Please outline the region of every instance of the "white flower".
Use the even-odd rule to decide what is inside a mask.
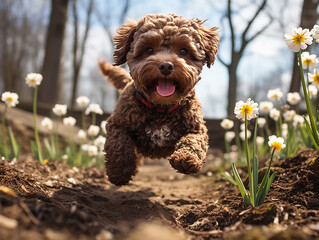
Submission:
[[[283,123],[281,127],[283,130],[288,130],[288,124],[287,123]]]
[[[2,93],[1,100],[9,107],[14,107],[19,103],[18,98],[19,98],[18,94],[13,92],[7,92],[9,91]]]
[[[264,138],[260,136],[258,136],[257,135],[256,140],[257,145],[262,145],[264,142]]]
[[[271,108],[269,115],[273,120],[278,121],[278,120],[280,116],[280,111],[274,108],[272,110]]]
[[[312,37],[317,41],[315,42],[319,43],[319,25],[314,25],[313,29],[311,31]]]
[[[81,148],[83,151],[87,151],[90,145],[88,144],[83,144],[82,146],[81,144]]]
[[[221,123],[220,124],[222,128],[227,130],[232,128],[234,126],[234,122],[231,120],[227,119],[223,119]]]
[[[98,154],[98,150],[97,146],[93,145],[89,145],[87,149],[88,155],[91,157],[97,156]]]
[[[245,140],[245,131],[241,131],[239,134],[240,139],[243,141]],[[248,140],[251,136],[251,131],[247,130],[247,138]]]
[[[76,99],[76,103],[82,108],[86,107],[88,105],[89,101],[90,101],[88,97],[84,96],[80,96]]]
[[[303,69],[307,69],[308,66],[312,68],[315,68],[319,61],[316,55],[315,54],[311,54],[310,56],[309,52],[303,52],[301,55],[302,61],[302,65]]]
[[[27,74],[27,75],[25,79],[26,80],[26,84],[30,87],[34,87],[34,88],[39,85],[40,85],[43,79],[43,76],[41,74],[37,73],[31,73]]]
[[[293,119],[293,126],[296,127],[299,125],[303,125],[304,124],[304,120],[303,116],[297,115],[295,115]]]
[[[318,90],[316,86],[315,88],[315,86],[311,84],[311,85],[308,86],[308,94],[310,99],[311,97],[311,99],[317,96],[317,92]]]
[[[103,133],[106,134],[106,129],[107,121],[103,120],[100,125],[100,127]]]
[[[261,113],[264,114],[268,114],[273,107],[273,103],[269,101],[263,101],[261,102],[260,103],[259,108]]]
[[[85,140],[86,138],[86,132],[84,130],[80,129],[77,134],[78,138],[82,140]]]
[[[319,73],[317,69],[314,69],[314,73],[313,74],[309,73],[308,74],[309,82],[311,82],[318,87],[319,87]]]
[[[235,137],[235,132],[231,131],[227,131],[225,134],[225,139],[227,142],[231,142]]]
[[[244,131],[245,129],[245,123],[242,123],[240,126],[240,130]]]
[[[296,115],[296,111],[294,110],[289,110],[283,113],[284,120],[285,119],[287,121],[292,121],[295,115]]]
[[[94,136],[94,137],[98,135],[100,130],[99,126],[94,125],[90,125],[89,130],[88,128],[88,132],[87,130],[89,136]]]
[[[287,100],[291,105],[295,105],[299,103],[301,99],[301,97],[299,93],[297,92],[289,92],[287,95]]]
[[[298,52],[300,49],[304,49],[303,50],[307,48],[307,45],[311,45],[313,40],[309,31],[309,29],[302,29],[300,26],[299,28],[295,28],[292,30],[292,34],[285,34],[285,41],[288,47],[289,48],[293,50],[294,52]]]
[[[58,116],[62,116],[66,114],[67,112],[67,105],[61,104],[55,104],[54,108],[52,110],[54,114]]]
[[[63,124],[67,126],[74,126],[76,123],[76,119],[72,117],[67,117],[63,119]]]
[[[277,151],[281,151],[280,150],[285,148],[287,146],[284,143],[284,139],[280,137],[277,138],[275,135],[271,135],[273,136],[269,136],[269,140],[268,142],[269,146],[277,150]]]
[[[261,117],[259,119],[258,117],[257,123],[259,128],[263,128],[264,127],[266,123],[266,119]]]
[[[282,91],[278,88],[274,89],[272,89],[268,91],[267,95],[268,99],[275,101],[279,101],[282,97],[283,95]]]
[[[253,118],[257,117],[258,111],[258,103],[254,103],[250,98],[245,102],[241,101],[237,102],[235,107],[234,112],[236,114],[236,118],[243,120],[245,120],[245,115],[247,115],[247,120],[251,120]]]
[[[41,122],[41,126],[49,130],[52,130],[53,126],[53,123],[51,119],[47,117],[45,117]]]
[[[105,149],[104,148],[104,146],[106,139],[105,137],[100,135],[100,136],[97,137],[94,141],[94,145],[95,145],[101,150]]]
[[[87,109],[86,108],[85,114],[88,115],[92,112],[98,114],[102,115],[103,113],[103,112],[100,106],[98,105],[100,104],[90,104]]]

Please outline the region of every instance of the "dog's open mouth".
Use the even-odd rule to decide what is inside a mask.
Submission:
[[[173,81],[168,79],[159,79],[157,82],[157,84],[156,89],[158,94],[163,97],[167,97],[173,94],[175,91],[176,86],[175,85]]]

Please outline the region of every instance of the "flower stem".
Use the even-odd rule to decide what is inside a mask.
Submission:
[[[2,119],[2,133],[5,147],[4,145],[4,156],[7,160],[9,156],[8,157],[8,152],[6,138],[6,115],[8,107],[5,103],[5,107]]]
[[[84,110],[82,110],[82,128],[85,132],[86,128],[86,118]]]
[[[96,113],[93,112],[92,115],[92,125],[96,125]]]
[[[304,94],[307,108],[311,126],[312,132],[313,137],[317,145],[319,145],[319,139],[318,132],[316,127],[316,123],[312,109],[311,103],[309,99],[308,92],[308,90],[305,82],[304,75],[302,67],[301,50],[299,50],[298,55],[299,65],[301,77],[301,80]]]
[[[247,113],[245,113],[245,147],[246,159],[248,172],[249,184],[249,193],[250,191],[252,194],[253,189],[253,182],[251,169],[250,162],[250,158],[248,142],[247,131],[248,126],[247,128],[248,123],[247,118]],[[250,198],[250,202],[253,207],[254,207],[254,196],[255,195],[251,194]]]
[[[35,87],[34,93],[33,106],[34,124],[35,138],[38,154],[39,161],[42,163],[43,161],[42,153],[39,138],[37,127],[37,101],[38,91],[38,87]]]

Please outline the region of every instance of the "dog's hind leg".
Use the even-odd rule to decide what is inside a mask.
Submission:
[[[127,131],[118,125],[109,123],[107,126],[107,139],[105,143],[105,160],[106,172],[108,176],[110,182],[118,186],[125,185],[131,180],[136,173],[138,164],[138,159],[135,153],[134,143]]]
[[[177,170],[178,172],[186,174],[191,174],[199,172],[202,166],[205,161],[208,148],[208,137],[206,132],[199,134],[189,134],[181,138],[176,144],[174,153],[170,156],[169,161],[173,168]]]

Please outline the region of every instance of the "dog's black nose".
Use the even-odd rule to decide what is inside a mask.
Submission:
[[[170,62],[161,62],[158,67],[161,73],[166,76],[172,73],[174,69],[174,65]]]

